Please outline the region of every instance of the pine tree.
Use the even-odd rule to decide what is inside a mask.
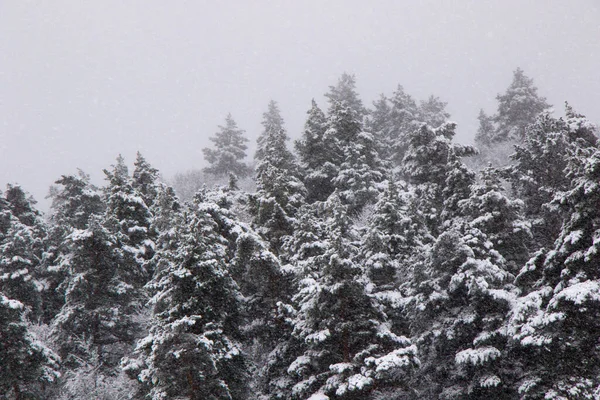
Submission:
[[[156,234],[152,229],[152,216],[140,193],[135,190],[123,159],[120,155],[111,171],[104,170],[108,184],[105,189],[106,195],[106,208],[103,225],[108,228],[117,240],[117,251],[121,253],[120,258],[122,263],[128,264],[122,267],[129,270],[132,276],[136,276],[136,280],[127,283],[134,284],[139,288],[143,286],[152,274],[147,268],[148,262],[152,257],[154,250],[154,241]]]
[[[505,172],[511,183],[513,191],[524,203],[524,212],[532,222],[532,232],[534,236],[534,248],[551,247],[559,232],[561,223],[563,217],[557,208],[551,207],[550,203],[557,192],[566,191],[572,182],[564,173],[569,159],[577,152],[596,147],[598,142],[597,129],[584,117],[577,114],[567,105],[567,113],[566,118],[556,119],[547,114],[541,114],[534,123],[527,130],[527,134],[523,143],[515,147],[515,154],[511,157],[514,161],[513,165],[506,167]]]
[[[417,113],[417,118],[419,121],[427,124],[433,128],[438,128],[448,121],[450,114],[446,112],[445,108],[447,103],[443,102],[437,97],[432,95],[425,101],[421,101]]]
[[[32,228],[21,223],[17,218],[13,218],[4,240],[0,245],[0,291],[11,298],[22,303],[31,314],[28,316],[34,320],[38,318],[42,310],[41,295],[42,286],[38,279],[36,270],[40,263],[40,255],[35,251],[43,245],[36,236]]]
[[[104,211],[105,206],[101,194],[97,188],[90,183],[88,175],[79,170],[77,175],[62,176],[51,188],[49,197],[52,197],[50,221],[47,238],[45,240],[45,252],[43,256],[40,276],[44,289],[42,293],[44,308],[44,321],[50,322],[64,305],[64,294],[59,288],[66,277],[67,273],[63,263],[69,256],[69,250],[66,245],[66,238],[75,229],[86,229],[89,218],[93,215],[101,215]]]
[[[214,144],[214,149],[208,148],[203,149],[204,156],[210,165],[204,169],[205,172],[219,176],[227,176],[232,173],[241,178],[248,176],[251,172],[251,168],[241,161],[246,157],[247,144],[248,140],[244,135],[245,131],[239,129],[231,114],[227,114],[225,126],[219,126],[219,131],[210,139]]]
[[[424,124],[409,136],[409,148],[404,159],[403,174],[407,181],[414,186],[418,201],[418,207],[424,215],[427,224],[434,237],[440,232],[444,221],[450,222],[451,218],[457,214],[459,200],[469,197],[470,192],[469,187],[473,183],[474,175],[460,161],[461,157],[475,155],[477,150],[472,147],[452,143],[456,127],[456,123],[447,123],[434,130],[429,126]]]
[[[384,180],[384,174],[383,163],[380,159],[372,135],[366,132],[362,132],[357,135],[355,141],[347,144],[344,149],[345,157],[344,161],[340,166],[338,175],[333,181],[340,197],[344,203],[349,206],[348,210],[353,216],[362,211],[366,205],[375,203],[377,199],[379,192],[377,184]]]
[[[600,261],[600,251],[598,239],[600,232],[598,205],[600,201],[598,182],[600,178],[600,152],[596,148],[591,155],[585,150],[572,158],[567,169],[567,176],[573,183],[567,191],[555,197],[554,203],[565,210],[567,217],[552,250],[539,252],[521,272],[516,283],[528,286],[526,293],[515,306],[512,316],[512,324],[514,339],[520,351],[519,355],[526,368],[518,387],[522,399],[564,399],[568,398],[587,399],[597,398],[600,385],[600,358],[597,333],[600,327],[600,274],[597,267]],[[539,277],[531,286],[532,277]]]
[[[14,185],[8,184],[5,194],[5,198],[13,215],[23,224],[27,226],[32,227],[39,225],[39,220],[41,219],[41,215],[39,211],[34,208],[36,201],[30,196],[18,185]]]
[[[159,171],[151,166],[141,154],[138,150],[134,164],[134,169],[132,177],[132,186],[141,196],[149,209],[154,203],[153,202],[157,195],[157,187],[159,176]]]
[[[42,383],[51,383],[59,377],[56,371],[56,356],[35,339],[29,330],[25,320],[26,308],[21,302],[7,297],[0,291],[0,397],[9,399],[22,400],[35,397],[37,386]]]
[[[332,180],[335,176],[337,172],[334,165],[330,162],[330,152],[325,142],[324,137],[327,127],[327,118],[313,99],[311,109],[307,112],[308,116],[305,125],[304,131],[301,139],[295,142],[295,147],[298,154],[303,174],[303,179],[307,192],[307,201],[311,203],[318,200],[323,202],[334,190]]]
[[[365,122],[365,126],[367,131],[371,132],[374,138],[380,158],[386,162],[391,160],[393,153],[392,148],[394,140],[394,133],[390,115],[391,111],[390,101],[385,95],[381,94],[379,99],[373,102],[373,109],[369,110],[368,116]]]
[[[530,224],[523,215],[523,201],[516,199],[511,199],[505,195],[498,171],[492,168],[487,168],[481,172],[480,183],[472,185],[470,197],[459,202],[461,214],[465,216],[472,227],[479,229],[487,236],[494,247],[505,259],[507,268],[515,274],[529,258],[529,250],[531,246],[532,237]]]
[[[493,248],[483,233],[466,225],[456,226],[441,234],[431,249],[424,248],[421,260],[415,264],[410,285],[410,300],[406,306],[410,317],[413,339],[417,345],[422,366],[416,375],[413,384],[418,393],[417,398],[464,399],[492,398],[497,399],[513,399],[516,395],[512,390],[512,383],[519,372],[506,352],[507,341],[506,316],[515,295],[511,286],[512,276],[506,271],[502,257]]]
[[[416,129],[416,121],[419,120],[419,110],[414,99],[410,95],[406,93],[400,84],[390,99],[392,106],[390,114],[393,130],[392,139],[390,144],[392,153],[393,166],[397,166],[401,165],[409,145],[408,135]]]
[[[497,142],[508,141],[522,142],[526,136],[526,127],[534,122],[537,117],[541,112],[550,107],[545,98],[538,95],[538,89],[533,83],[533,79],[527,77],[522,69],[518,68],[513,72],[513,81],[504,94],[497,94],[498,106],[497,113],[493,119],[497,127],[493,140]]]
[[[224,240],[225,252],[223,259],[230,274],[237,285],[242,296],[242,300],[239,304],[239,316],[238,327],[242,333],[241,340],[245,352],[256,370],[251,389],[253,393],[270,393],[270,378],[273,374],[271,363],[278,358],[271,355],[286,347],[290,328],[281,312],[287,308],[292,292],[290,274],[283,269],[279,259],[257,232],[248,225],[240,221],[236,213],[236,192],[229,189],[220,189],[200,191],[195,198],[199,211],[210,216],[216,225],[216,232]]]
[[[264,132],[258,137],[258,147],[255,157],[258,162],[256,169],[256,181],[258,191],[255,198],[255,223],[259,228],[260,232],[271,242],[272,249],[278,252],[281,245],[281,238],[291,232],[291,219],[304,200],[306,191],[302,183],[297,177],[297,170],[293,156],[286,147],[287,135],[283,126],[283,121],[276,103],[271,100],[268,110],[263,116]]]
[[[416,350],[406,338],[391,331],[387,320],[376,300],[365,292],[365,282],[360,280],[361,268],[353,261],[358,251],[352,242],[348,217],[345,208],[335,195],[329,200],[331,213],[327,221],[327,232],[326,241],[318,246],[321,250],[315,254],[307,253],[309,258],[299,265],[305,267],[299,270],[300,290],[294,298],[298,312],[293,322],[294,328],[293,339],[298,347],[298,355],[289,365],[287,372],[295,384],[291,388],[291,398],[303,399],[319,393],[338,399],[366,399],[374,388],[384,389],[389,385],[402,385],[410,371],[418,362],[415,357]]]
[[[343,102],[332,105],[328,121],[328,128],[324,135],[324,140],[330,152],[330,159],[336,173],[333,179],[334,189],[338,190],[341,197],[350,207],[350,212],[357,213],[369,202],[373,202],[377,194],[376,183],[383,181],[382,165],[371,134],[363,132],[361,120],[356,112]]]
[[[100,215],[104,210],[104,206],[101,195],[96,187],[90,183],[90,179],[89,175],[79,169],[77,175],[64,175],[54,183],[56,186],[51,187],[50,196],[52,200],[51,207],[52,212],[50,218],[54,227],[67,228],[86,229],[88,219],[92,215]]]
[[[27,309],[30,320],[36,320],[41,316],[42,308],[42,299],[41,292],[44,288],[43,284],[41,263],[44,252],[46,233],[46,226],[39,212],[34,208],[35,200],[28,198],[26,193],[18,186],[8,185],[5,197],[0,196],[0,216],[2,227],[0,234],[0,291],[10,298],[21,302]]]
[[[356,80],[355,76],[344,72],[335,86],[329,86],[329,92],[325,94],[330,103],[329,114],[331,114],[337,103],[343,104],[344,106],[350,108],[357,116],[362,123],[362,119],[366,114],[367,112],[363,105],[362,101],[359,97],[356,91]]]
[[[208,399],[243,399],[248,397],[246,390],[247,366],[238,341],[240,297],[236,285],[225,266],[226,246],[224,240],[217,232],[217,225],[205,211],[197,209],[183,210],[176,232],[178,245],[174,248],[162,248],[157,254],[163,265],[148,286],[154,293],[152,300],[154,311],[149,335],[139,342],[137,350],[142,356],[141,364],[131,364],[128,368],[131,374],[150,387],[149,398],[156,399],[182,397],[201,400]]]
[[[135,337],[135,326],[131,318],[138,306],[136,301],[139,296],[133,284],[137,278],[137,271],[127,270],[129,266],[121,260],[117,240],[113,234],[103,226],[101,217],[92,216],[85,231],[76,229],[66,238],[69,257],[65,259],[63,267],[68,270],[68,278],[62,283],[65,296],[65,304],[53,322],[55,333],[61,344],[60,354],[65,367],[74,368],[87,362],[90,355],[87,350],[97,351],[101,369],[109,373],[113,371]]]
[[[479,126],[475,136],[475,144],[480,147],[488,147],[492,145],[495,135],[495,127],[493,123],[493,117],[488,116],[483,109],[481,109],[478,116]]]
[[[407,193],[401,193],[396,183],[389,181],[388,187],[383,193],[368,224],[368,231],[363,240],[361,247],[362,256],[368,277],[374,285],[373,292],[386,291],[396,291],[398,285],[406,279],[410,259],[428,242],[432,240],[415,210],[411,209],[411,203],[415,200],[407,196]]]

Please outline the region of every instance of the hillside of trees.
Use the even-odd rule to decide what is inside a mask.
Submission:
[[[401,87],[366,107],[355,90],[355,77],[345,74],[326,92],[327,104],[311,103],[301,137],[291,145],[276,101],[267,105],[252,166],[247,163],[248,138],[229,114],[203,153],[209,166],[201,173],[181,175],[169,185],[139,152],[131,172],[121,155],[105,172],[105,185],[97,188],[84,172],[60,177],[50,189],[51,212],[43,216],[23,187],[10,184],[0,196],[0,399],[357,400],[444,399],[600,399],[600,151],[598,127],[565,103],[564,114],[558,117],[523,70],[517,69],[506,92],[498,95],[495,114],[481,113],[474,147],[453,142],[458,128],[437,96],[417,101]]]

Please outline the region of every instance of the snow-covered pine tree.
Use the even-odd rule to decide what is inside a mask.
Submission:
[[[295,148],[299,156],[300,165],[303,176],[303,181],[307,190],[307,201],[311,203],[315,201],[324,201],[334,190],[332,182],[337,173],[335,166],[330,160],[331,154],[328,145],[324,140],[325,131],[327,130],[327,119],[325,115],[313,99],[311,109],[307,112],[308,116],[304,128],[303,134],[301,138],[295,142]]]
[[[492,146],[496,131],[493,120],[493,117],[489,116],[481,109],[478,116],[479,126],[474,139],[477,146],[481,148],[484,148]]]
[[[485,235],[480,231],[465,224],[455,224],[453,228],[441,234],[431,248],[424,248],[421,260],[415,263],[409,290],[410,299],[407,303],[407,311],[410,317],[413,339],[419,350],[419,359],[423,362],[412,383],[419,399],[479,399],[483,398],[506,399],[515,399],[515,393],[511,391],[512,383],[519,371],[508,356],[506,350],[507,337],[506,318],[512,300],[516,297],[511,286],[513,276],[505,269],[503,257],[495,251]]]
[[[216,232],[224,239],[225,253],[223,260],[229,273],[236,283],[242,297],[239,307],[240,317],[238,325],[241,335],[241,343],[255,372],[251,390],[255,393],[270,393],[269,383],[273,372],[269,364],[278,358],[271,353],[276,353],[286,346],[290,328],[281,312],[287,308],[292,292],[290,274],[281,267],[279,259],[269,248],[269,244],[262,239],[260,235],[247,224],[240,221],[236,211],[237,192],[230,189],[219,188],[212,190],[205,190],[198,192],[195,198],[198,209],[210,216],[216,225]]]
[[[496,125],[496,129],[492,141],[499,142],[505,141],[522,142],[526,136],[526,127],[534,122],[539,114],[551,107],[547,102],[545,98],[538,95],[538,88],[533,84],[533,80],[525,75],[523,69],[517,68],[513,73],[513,78],[512,82],[504,94],[497,94],[498,107],[493,119]]]
[[[505,175],[511,183],[514,194],[524,202],[524,212],[531,221],[534,238],[534,248],[548,247],[552,246],[559,232],[563,217],[557,208],[549,206],[556,192],[567,191],[572,181],[565,173],[568,161],[577,152],[596,147],[598,142],[598,130],[583,116],[576,113],[567,105],[565,118],[556,119],[546,113],[541,114],[534,123],[528,127],[523,143],[515,147],[515,154],[510,157],[515,161],[505,169]]]
[[[555,196],[553,203],[565,210],[566,219],[552,250],[539,252],[523,269],[517,280],[518,284],[527,286],[526,293],[514,307],[511,321],[515,340],[519,347],[519,357],[526,367],[518,388],[522,399],[596,399],[600,393],[600,351],[598,343],[598,332],[600,328],[600,273],[598,267],[600,260],[600,213],[598,207],[600,203],[600,152],[597,148],[579,152],[570,160],[567,170],[567,178],[573,182],[568,190]],[[541,278],[531,284],[531,275]]]
[[[333,181],[340,198],[348,207],[348,212],[355,215],[361,212],[366,205],[376,203],[379,193],[378,183],[384,181],[384,166],[377,151],[375,143],[371,134],[367,132],[360,132],[353,141],[347,144],[344,149],[345,160],[340,166],[338,175]]]
[[[337,102],[338,103],[342,103],[353,111],[361,123],[367,112],[356,90],[356,80],[355,76],[344,72],[338,80],[337,84],[329,87],[329,92],[324,95],[328,98],[330,106],[328,113],[331,114]]]
[[[270,101],[267,112],[263,114],[263,125],[264,129],[258,139],[258,144],[255,157],[258,162],[256,169],[256,182],[258,190],[254,198],[255,218],[254,222],[260,233],[270,242],[272,251],[278,252],[282,244],[282,237],[291,233],[292,220],[297,210],[302,204],[306,195],[306,190],[298,177],[298,172],[293,155],[287,148],[286,143],[288,139],[279,110],[275,101]]]
[[[32,321],[40,317],[42,311],[41,294],[42,286],[38,279],[37,272],[41,259],[40,249],[43,245],[40,239],[36,237],[35,233],[32,228],[20,222],[17,218],[12,217],[4,239],[0,244],[0,291],[10,298],[18,301],[25,307]]]
[[[94,352],[97,357],[97,368],[104,373],[113,373],[118,365],[122,356],[127,352],[136,335],[135,326],[131,317],[137,311],[139,294],[133,283],[137,278],[137,271],[130,271],[131,264],[124,263],[118,250],[118,241],[113,232],[103,226],[104,219],[100,216],[91,215],[86,229],[74,229],[65,239],[68,256],[64,258],[62,267],[67,270],[67,278],[63,281],[61,290],[65,293],[65,303],[53,322],[54,333],[60,346],[59,353],[66,368],[74,369],[90,363]]]
[[[375,293],[390,291],[390,296],[395,296],[396,290],[408,277],[410,259],[428,242],[432,240],[417,212],[411,208],[412,199],[409,193],[401,192],[397,184],[390,180],[387,188],[382,194],[368,223],[367,232],[363,239],[361,246],[361,256],[364,260],[364,266],[369,279],[374,285],[370,292]]]
[[[14,216],[23,224],[30,227],[35,227],[40,225],[41,215],[39,211],[34,206],[37,202],[30,196],[18,185],[14,185],[8,184],[4,195],[11,211]]]
[[[409,145],[408,135],[417,128],[416,121],[419,120],[419,110],[415,101],[410,94],[406,93],[401,85],[398,85],[390,100],[392,107],[390,112],[390,116],[393,130],[390,146],[392,154],[392,161],[394,166],[400,166],[403,161],[404,157]]]
[[[485,234],[498,252],[504,257],[508,270],[516,274],[529,258],[529,251],[531,247],[532,236],[530,223],[526,220],[523,211],[524,204],[521,200],[508,198],[504,192],[498,170],[489,167],[481,172],[479,183],[472,185],[470,197],[459,202],[460,212],[466,219],[472,227],[477,228]]]
[[[106,210],[103,219],[103,225],[109,229],[117,241],[117,250],[120,254],[119,259],[125,264],[122,269],[127,270],[130,278],[135,279],[127,282],[140,288],[148,281],[152,274],[148,269],[148,262],[152,257],[154,250],[154,241],[156,234],[152,228],[152,216],[141,194],[133,188],[133,183],[123,159],[119,154],[117,162],[111,171],[104,170],[108,184],[105,189]]]
[[[54,227],[66,229],[71,228],[82,229],[86,228],[88,219],[92,215],[98,215],[104,212],[104,205],[101,194],[95,186],[91,184],[89,175],[79,169],[77,175],[62,175],[51,188],[49,197],[52,199],[50,221]]]
[[[43,288],[41,261],[43,257],[47,228],[39,212],[34,208],[35,201],[24,192],[20,186],[8,184],[5,196],[0,196],[0,210],[2,225],[0,235],[0,290],[8,297],[21,302],[27,309],[30,320],[36,320],[41,316],[42,308],[42,299],[41,292]]]
[[[390,116],[391,108],[389,99],[383,94],[381,94],[378,100],[373,102],[373,108],[369,110],[365,122],[365,126],[368,131],[371,132],[374,138],[380,158],[384,161],[389,163],[392,157],[393,151],[392,152],[394,134]]]
[[[127,367],[130,374],[137,376],[140,381],[149,387],[148,397],[152,399],[177,398],[187,398],[197,400],[244,399],[250,397],[247,391],[248,365],[239,345],[240,307],[241,297],[236,284],[228,272],[226,262],[227,242],[218,232],[217,222],[196,202],[191,208],[183,210],[175,226],[176,246],[161,247],[154,258],[160,258],[161,266],[148,287],[154,294],[152,300],[154,311],[149,334],[138,343],[137,350],[141,357],[137,363],[131,361]]]
[[[214,144],[214,148],[204,148],[203,153],[210,166],[205,168],[204,172],[219,176],[226,177],[231,173],[240,178],[250,175],[251,171],[250,167],[242,161],[246,156],[247,144],[248,140],[245,136],[245,130],[239,129],[231,114],[227,114],[224,126],[220,126],[214,137],[209,138]]]
[[[136,159],[134,163],[134,169],[132,177],[132,186],[141,196],[148,208],[151,208],[157,195],[157,186],[160,175],[158,170],[150,165],[138,150],[136,155]]]
[[[331,105],[328,120],[328,128],[324,134],[324,142],[327,142],[331,153],[330,159],[336,170],[336,174],[333,180],[334,187],[338,192],[343,201],[350,206],[349,210],[352,214],[359,212],[367,203],[374,202],[378,193],[376,183],[383,181],[383,166],[371,134],[362,130],[361,116],[343,101]]]
[[[69,251],[66,246],[66,237],[75,229],[86,229],[88,220],[93,215],[103,214],[105,206],[100,192],[89,180],[89,176],[79,169],[77,175],[64,175],[51,187],[49,196],[52,200],[48,235],[45,241],[46,250],[43,257],[40,276],[44,289],[42,293],[44,308],[44,321],[49,322],[59,311],[64,304],[64,294],[58,288],[66,276],[67,272],[62,266],[65,258],[69,256]]]
[[[323,398],[340,399],[365,399],[372,395],[375,389],[382,390],[389,386],[404,385],[407,376],[418,362],[415,356],[416,349],[407,338],[392,331],[390,325],[375,298],[366,294],[366,282],[360,279],[363,270],[354,261],[358,251],[351,230],[346,208],[335,194],[328,200],[329,216],[326,222],[327,231],[325,241],[313,245],[317,251],[311,251],[304,245],[307,258],[298,264],[299,290],[294,299],[298,311],[293,321],[294,330],[292,339],[297,346],[295,359],[289,364],[287,372],[293,383],[288,397],[294,399],[305,399],[320,393]]]
[[[449,120],[450,114],[445,110],[447,103],[440,100],[438,97],[432,95],[425,101],[421,101],[416,114],[416,119],[421,122],[425,123],[435,129],[440,127]]]
[[[7,297],[0,290],[0,397],[8,399],[22,400],[34,398],[38,398],[40,384],[51,383],[58,379],[57,366],[57,357],[33,336],[29,330],[26,321],[27,307],[18,301]]]
[[[417,206],[424,216],[431,233],[436,237],[442,229],[443,225],[448,226],[451,219],[457,212],[459,200],[469,197],[469,187],[473,183],[474,175],[461,162],[461,157],[470,156],[476,154],[476,149],[471,146],[461,145],[453,143],[452,139],[455,135],[456,123],[449,122],[436,129],[424,124],[409,135],[409,147],[405,157],[402,172],[406,180],[414,186],[417,202]]]

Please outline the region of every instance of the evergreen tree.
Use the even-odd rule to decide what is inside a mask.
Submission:
[[[526,127],[534,122],[537,117],[541,112],[550,107],[545,98],[538,95],[538,89],[533,83],[533,79],[527,77],[522,69],[518,68],[513,72],[513,81],[504,94],[497,94],[498,106],[497,113],[493,119],[497,127],[493,139],[495,142],[510,141],[522,142],[526,136]]]
[[[23,224],[30,227],[33,227],[40,224],[41,214],[35,208],[36,201],[30,196],[18,185],[14,185],[8,184],[5,194],[6,200],[13,215]]]
[[[416,122],[419,118],[419,110],[416,103],[412,97],[406,93],[401,85],[398,85],[397,89],[389,99],[382,95],[378,101],[374,103],[374,108],[371,112],[368,120],[366,126],[369,132],[373,134],[378,146],[380,157],[384,162],[388,162],[393,167],[400,166],[408,147],[408,136],[416,127]]]
[[[0,245],[0,291],[11,298],[22,303],[31,314],[29,316],[34,320],[40,316],[42,306],[40,293],[42,286],[37,277],[36,270],[40,262],[40,255],[35,251],[42,246],[39,238],[36,238],[32,228],[21,223],[17,218],[13,218],[4,240]]]
[[[149,209],[152,206],[153,202],[157,195],[157,187],[159,176],[159,171],[151,166],[141,154],[138,150],[134,164],[134,169],[132,177],[132,186],[141,196]]]
[[[495,135],[495,127],[493,121],[493,117],[488,116],[483,109],[481,109],[478,116],[479,126],[475,136],[475,144],[480,147],[488,147],[492,145]]]
[[[357,113],[343,102],[332,105],[328,121],[328,128],[324,135],[324,142],[328,143],[331,163],[335,167],[330,169],[336,171],[333,181],[334,187],[339,193],[344,202],[350,206],[350,212],[355,213],[360,211],[368,202],[372,202],[376,198],[377,190],[374,185],[383,180],[382,163],[378,156],[372,135],[362,131],[362,123]]]
[[[307,112],[308,116],[305,125],[304,131],[301,139],[295,142],[295,148],[298,153],[301,167],[304,175],[303,179],[307,192],[307,201],[311,202],[318,201],[323,201],[334,191],[332,180],[335,176],[337,172],[334,165],[330,160],[330,152],[323,137],[327,129],[327,118],[313,99],[311,109]]]
[[[409,147],[404,160],[403,174],[409,183],[414,185],[417,198],[417,205],[423,214],[430,230],[435,237],[442,228],[443,220],[450,222],[452,217],[457,215],[458,203],[461,199],[467,198],[470,193],[469,187],[473,183],[474,175],[461,162],[459,158],[476,154],[476,150],[471,146],[460,145],[452,143],[456,127],[456,123],[447,123],[434,130],[429,126],[424,124],[409,136]]]
[[[491,168],[482,171],[480,183],[472,185],[470,197],[459,202],[460,211],[467,219],[472,227],[477,228],[485,234],[498,252],[505,258],[507,268],[515,274],[525,263],[529,258],[529,251],[532,239],[530,224],[523,215],[523,201],[508,198],[504,193],[498,171]]]
[[[448,121],[450,114],[446,112],[445,108],[447,103],[443,102],[437,97],[432,95],[425,101],[421,101],[417,113],[417,118],[419,121],[427,124],[433,128],[438,128]]]
[[[405,198],[407,194],[400,192],[396,183],[389,181],[387,189],[383,193],[368,224],[368,230],[361,245],[367,275],[374,285],[373,292],[386,291],[396,291],[398,284],[403,282],[406,278],[411,258],[428,242],[432,240],[415,210],[411,209],[412,198]]]
[[[241,161],[246,157],[247,144],[248,140],[244,135],[245,131],[239,129],[231,114],[227,114],[225,126],[219,126],[219,131],[210,139],[214,144],[214,148],[204,148],[203,153],[210,166],[204,169],[205,172],[219,176],[227,176],[232,173],[241,178],[248,176],[251,172],[251,168]]]
[[[152,257],[154,250],[154,240],[156,235],[152,228],[152,216],[140,193],[134,189],[123,158],[119,156],[111,171],[104,170],[108,184],[106,188],[106,208],[103,225],[109,229],[117,241],[117,251],[121,253],[120,260],[127,265],[123,267],[131,272],[137,278],[127,283],[134,284],[139,288],[143,286],[152,274],[148,269],[148,262]]]
[[[391,111],[390,101],[385,95],[381,94],[379,99],[373,102],[373,109],[369,111],[368,117],[365,122],[365,126],[368,131],[372,133],[381,159],[388,162],[391,160],[393,153],[392,148],[394,140],[394,133],[390,115]]]
[[[362,118],[366,115],[367,111],[364,107],[362,101],[359,97],[356,91],[356,80],[355,76],[344,72],[335,86],[329,86],[329,92],[325,94],[330,103],[329,114],[331,114],[337,103],[343,104],[344,106],[350,108],[357,116],[362,123]]]
[[[246,391],[247,365],[238,342],[240,296],[235,283],[225,267],[226,243],[217,232],[217,225],[205,211],[198,209],[197,205],[191,210],[184,210],[176,226],[177,248],[161,248],[157,254],[163,265],[148,286],[154,293],[152,300],[154,311],[149,335],[138,343],[138,351],[142,356],[142,362],[129,364],[128,371],[150,387],[149,398],[156,399],[183,397],[191,399],[241,399],[249,397]]]
[[[96,187],[90,183],[89,175],[79,169],[77,175],[64,175],[54,183],[60,186],[53,186],[50,192],[50,196],[52,200],[50,220],[54,227],[64,229],[68,228],[85,229],[87,226],[87,221],[91,215],[100,215],[104,210],[104,204],[101,195]]]
[[[97,353],[99,369],[103,372],[112,374],[119,363],[120,359],[128,350],[136,335],[136,327],[131,318],[137,309],[139,294],[133,284],[137,280],[138,271],[129,269],[132,267],[121,259],[122,253],[118,251],[118,242],[114,234],[104,227],[102,217],[92,215],[85,230],[74,229],[66,238],[66,246],[69,251],[69,256],[64,258],[62,267],[66,269],[68,274],[61,288],[65,294],[65,303],[53,322],[53,328],[60,347],[60,355],[63,360],[63,365],[68,368],[76,368],[90,361],[93,352]]]
[[[319,244],[320,251],[307,253],[308,259],[299,265],[305,267],[298,271],[300,288],[294,299],[298,310],[293,323],[294,330],[292,339],[298,347],[298,355],[289,365],[287,372],[295,384],[291,389],[291,398],[303,399],[319,393],[337,399],[367,399],[375,388],[384,389],[389,385],[402,385],[413,367],[418,363],[415,356],[416,349],[410,343],[408,339],[391,331],[389,322],[374,298],[366,294],[364,281],[360,280],[361,268],[354,261],[357,251],[353,241],[346,209],[335,195],[329,200],[331,213],[326,223],[327,229],[326,241]]]
[[[0,215],[2,227],[0,234],[0,291],[10,298],[21,302],[27,309],[30,320],[36,320],[41,316],[42,308],[42,297],[40,293],[43,289],[43,284],[41,262],[44,251],[46,232],[46,227],[40,213],[34,208],[35,200],[27,196],[20,186],[8,185],[4,196],[0,202]]]
[[[551,246],[559,233],[562,218],[560,210],[550,205],[555,193],[568,190],[572,180],[565,175],[568,160],[575,154],[597,146],[598,141],[597,130],[585,117],[577,114],[567,105],[567,114],[565,118],[556,119],[547,114],[541,114],[535,122],[527,130],[527,134],[523,143],[515,147],[515,154],[511,157],[514,161],[513,165],[506,168],[505,172],[510,181],[514,192],[524,203],[524,212],[532,222],[532,232],[534,236],[534,247],[538,248]]]
[[[247,225],[241,222],[235,213],[236,203],[236,190],[219,188],[212,190],[203,190],[196,194],[194,205],[196,212],[211,219],[224,251],[221,260],[238,287],[242,297],[238,304],[238,315],[236,323],[237,337],[248,358],[257,372],[252,381],[252,391],[256,393],[268,391],[268,383],[269,369],[266,365],[269,353],[275,348],[284,346],[288,328],[279,314],[279,302],[288,303],[291,290],[288,276],[283,272],[278,259],[268,248],[269,246]],[[173,228],[166,230],[162,229],[157,244],[158,251],[153,260],[159,273],[169,266],[168,259],[158,253],[167,251],[174,252],[179,248],[177,236],[178,226],[181,222],[178,212],[167,211],[166,215],[174,216]],[[166,201],[165,204],[170,211],[172,202]],[[133,367],[133,371],[139,371],[139,367]],[[128,362],[134,366],[137,362]]]
[[[38,397],[34,397],[38,391],[36,386],[43,383],[51,383],[59,377],[56,371],[56,356],[45,347],[31,334],[25,321],[26,308],[21,302],[7,297],[0,291],[0,394],[2,398],[21,400]]]
[[[255,200],[255,224],[259,227],[259,231],[271,242],[272,248],[277,252],[281,245],[281,238],[291,232],[291,221],[297,209],[303,203],[306,192],[302,183],[296,176],[297,170],[293,156],[286,147],[287,135],[283,126],[283,121],[276,103],[271,100],[268,110],[263,116],[264,132],[258,137],[258,147],[255,157],[258,162],[256,169],[256,181],[258,191]]]
[[[69,250],[66,245],[66,238],[75,229],[86,229],[89,218],[93,215],[102,215],[105,206],[101,194],[97,188],[89,182],[89,176],[79,169],[77,175],[63,176],[55,182],[56,186],[51,186],[49,198],[52,197],[50,220],[48,235],[45,241],[45,252],[43,256],[40,278],[42,280],[44,289],[42,293],[44,308],[44,321],[49,322],[59,311],[64,304],[64,294],[59,288],[67,274],[63,261],[69,257]]]
[[[581,152],[570,161],[567,176],[573,182],[569,190],[555,197],[554,203],[565,210],[567,217],[552,251],[542,251],[524,267],[517,281],[520,285],[527,285],[529,293],[521,298],[514,308],[512,318],[514,338],[520,351],[519,355],[526,368],[518,387],[522,399],[564,399],[568,398],[587,399],[597,398],[600,385],[600,356],[598,342],[600,314],[600,274],[597,267],[600,262],[599,254],[600,216],[598,209],[600,194],[598,183],[600,176],[600,152],[596,149],[590,156],[588,152]],[[532,275],[539,278],[531,289]]]
[[[340,166],[338,175],[333,181],[340,197],[344,203],[349,206],[348,210],[352,215],[356,215],[368,204],[372,204],[376,202],[379,192],[377,184],[384,180],[384,175],[383,164],[379,157],[372,135],[366,132],[362,132],[357,135],[356,140],[347,144],[344,149],[345,157],[344,161]]]
[[[479,399],[483,398],[506,399],[515,398],[516,393],[512,391],[512,384],[519,372],[506,353],[507,342],[506,315],[515,296],[511,287],[512,276],[506,271],[502,257],[495,251],[483,233],[466,225],[456,226],[441,234],[432,248],[423,252],[421,260],[415,264],[411,282],[410,301],[406,304],[411,323],[413,339],[418,347],[422,366],[416,375],[413,384],[418,393],[415,397],[425,399]]]
[[[419,120],[419,110],[415,101],[410,95],[406,93],[400,84],[390,99],[392,106],[390,114],[393,130],[392,139],[390,144],[392,153],[393,166],[399,166],[402,162],[409,145],[408,135],[416,128],[416,121]]]

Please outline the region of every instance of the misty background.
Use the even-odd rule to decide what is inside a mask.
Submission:
[[[111,166],[120,152],[131,166],[138,150],[168,179],[178,172],[205,167],[202,152],[229,111],[252,143],[248,154],[252,156],[263,113],[272,98],[278,102],[291,138],[299,138],[312,97],[324,106],[324,94],[344,71],[357,75],[357,87],[367,107],[382,93],[391,94],[399,83],[419,101],[433,94],[447,102],[452,121],[458,122],[457,142],[471,142],[477,127],[477,117],[480,107],[492,115],[496,109],[495,96],[509,86],[514,68],[521,67],[561,116],[565,99],[594,122],[600,122],[600,2],[596,0],[560,1],[556,0],[432,1],[241,1],[63,1],[0,1],[0,186],[18,182],[38,200],[40,209],[48,209],[47,188],[62,175],[84,169],[97,184],[103,181],[102,169]]]

